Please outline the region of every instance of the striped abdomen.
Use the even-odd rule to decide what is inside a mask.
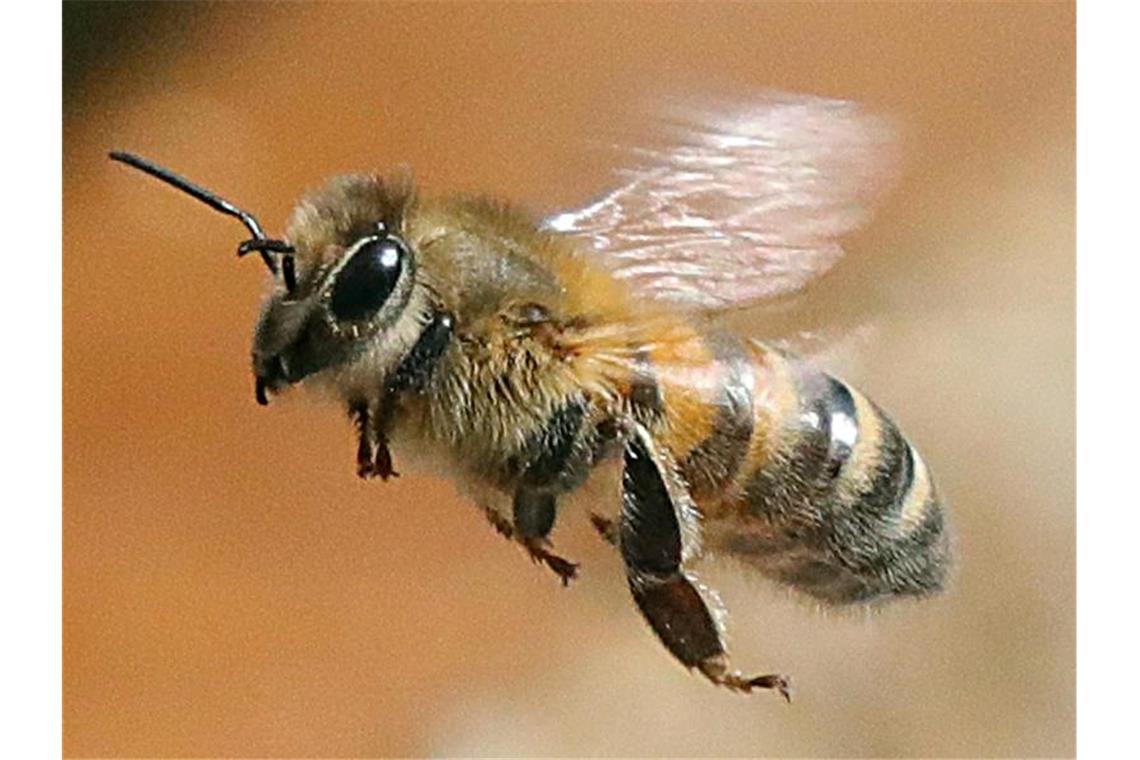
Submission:
[[[925,463],[896,427],[871,401],[839,380],[765,346],[727,336],[700,338],[711,380],[694,390],[692,381],[659,366],[660,413],[652,426],[677,460],[705,517],[706,544],[742,559],[772,577],[820,599],[835,603],[866,601],[896,595],[920,595],[936,592],[945,582],[951,560],[944,511]]]

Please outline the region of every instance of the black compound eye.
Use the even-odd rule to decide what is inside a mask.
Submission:
[[[400,242],[392,237],[371,240],[361,245],[339,272],[331,293],[330,307],[337,320],[353,321],[369,318],[381,308],[397,284],[407,251]]]

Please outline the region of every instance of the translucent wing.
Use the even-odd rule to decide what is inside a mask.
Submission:
[[[633,150],[630,166],[618,172],[623,184],[586,208],[554,215],[545,221],[546,228],[580,237],[608,262],[616,276],[627,281],[638,293],[683,306],[709,309],[731,307],[796,291],[831,267],[843,255],[838,238],[864,224],[873,201],[891,184],[895,168],[894,131],[889,121],[866,112],[852,102],[773,93],[746,108],[672,108],[661,121],[666,139],[660,146]]]

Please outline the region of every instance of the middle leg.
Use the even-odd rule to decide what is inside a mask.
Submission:
[[[527,550],[532,560],[545,564],[558,576],[564,586],[577,577],[579,565],[563,558],[549,551],[550,542],[548,537],[553,528],[557,512],[556,498],[554,494],[546,491],[530,491],[521,488],[514,497],[513,506],[514,525],[517,532],[517,539]]]
[[[577,394],[570,396],[533,430],[511,458],[506,480],[513,492],[511,518],[484,506],[489,519],[499,533],[517,542],[526,549],[531,559],[550,568],[566,586],[577,576],[579,565],[552,552],[549,538],[557,518],[557,500],[560,495],[570,492],[584,481],[593,465],[600,441],[586,400]]]
[[[579,565],[551,552],[548,536],[554,525],[556,513],[556,504],[554,495],[519,491],[513,500],[513,514],[510,518],[498,509],[485,503],[481,507],[487,520],[501,536],[522,546],[534,562],[544,564],[556,574],[564,586],[576,578]]]

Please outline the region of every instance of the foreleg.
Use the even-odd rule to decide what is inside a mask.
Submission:
[[[350,406],[350,414],[357,429],[358,441],[356,460],[358,477],[365,479],[372,477],[379,477],[385,481],[393,477],[398,477],[399,473],[394,470],[392,459],[385,430],[387,426],[382,416],[373,415],[364,401]]]

